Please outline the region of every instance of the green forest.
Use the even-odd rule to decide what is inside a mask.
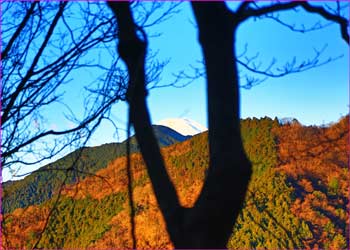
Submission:
[[[234,227],[227,248],[238,249],[344,249],[349,247],[349,212],[349,174],[347,166],[349,149],[348,140],[349,116],[327,127],[303,126],[296,121],[284,124],[280,123],[277,118],[249,118],[241,121],[241,132],[243,136],[245,150],[253,166],[253,174],[242,210]],[[124,248],[131,247],[130,207],[128,201],[126,170],[126,158],[118,150],[118,144],[110,144],[85,150],[77,163],[96,176],[83,174],[78,178],[73,175],[69,175],[63,189],[58,189],[65,177],[66,171],[46,171],[38,172],[20,181],[8,183],[4,186],[3,239],[4,248],[32,248],[35,244],[39,248]],[[200,192],[208,165],[207,131],[182,142],[174,142],[169,146],[162,148],[167,170],[175,186],[183,206],[191,207]],[[141,155],[137,153],[137,144],[131,156],[135,215],[136,247],[141,248],[169,248],[173,247],[165,228]],[[76,152],[44,168],[48,170],[54,166],[69,166]],[[227,190],[227,195],[235,195],[235,190]],[[101,180],[97,175],[107,178]]]

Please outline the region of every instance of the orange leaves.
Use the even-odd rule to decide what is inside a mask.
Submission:
[[[348,157],[347,148],[349,147],[348,138],[349,134],[347,125],[348,121],[348,117],[343,119],[338,123],[326,128],[311,126],[307,127],[288,125],[284,125],[274,129],[274,133],[278,136],[278,151],[280,161],[283,167],[283,171],[294,178],[300,179],[304,177],[318,179],[325,183],[329,183],[330,176],[336,176],[339,180],[339,186],[344,187],[348,181],[348,171],[344,171],[348,163]]]
[[[160,211],[142,158],[140,154],[131,154],[132,184],[136,214],[135,219],[135,228],[138,248],[174,248],[167,233],[164,220]],[[161,150],[166,162],[167,171],[177,190],[181,204],[186,207],[192,207],[199,194],[203,183],[205,169],[207,165],[207,145],[203,143],[192,142],[193,139],[180,144],[176,144]],[[127,193],[127,186],[126,157],[114,159],[105,169],[100,170],[95,174],[80,180],[75,184],[65,186],[62,191],[63,198],[68,202],[65,206],[70,206],[72,201],[66,197],[72,197],[77,203],[96,206],[104,199],[118,192]],[[36,238],[36,233],[40,231],[46,218],[49,208],[45,206],[32,206],[26,209],[17,209],[10,215],[13,219],[8,224],[8,246],[15,247],[24,247]],[[89,243],[88,247],[97,248],[132,248],[130,217],[130,211],[127,198],[120,205],[123,209],[109,220],[106,226],[106,231],[97,239]],[[199,142],[206,141],[206,134],[195,137]],[[94,208],[82,207],[82,211],[94,212]],[[57,225],[64,231],[64,225]],[[90,216],[86,215],[92,220],[98,219]],[[108,207],[109,211],[117,208]],[[74,243],[66,241],[68,245]],[[78,239],[75,243],[83,241]],[[46,242],[40,242],[45,246]]]
[[[45,220],[49,211],[47,207],[43,209],[36,206],[31,206],[25,209],[17,209],[11,214],[5,215],[2,229],[4,248],[22,248],[31,247],[34,242],[35,242],[36,236],[44,228]]]
[[[349,216],[346,212],[346,205],[344,201],[348,202],[346,197],[349,197],[349,172],[348,168],[349,146],[349,118],[348,116],[328,128],[311,126],[307,127],[288,125],[284,125],[274,129],[274,132],[277,136],[280,165],[279,170],[284,172],[288,175],[296,193],[296,198],[291,207],[291,211],[297,216],[310,224],[314,235],[314,242],[305,243],[316,249],[316,245],[322,248],[328,247],[332,249],[337,246],[344,246],[344,236],[346,233],[344,225],[347,223]],[[334,242],[329,239],[336,238]]]
[[[313,190],[312,182],[308,180],[303,178],[303,179],[299,181],[299,185],[301,185],[304,189],[305,191],[309,193],[313,192],[314,188]]]
[[[251,203],[242,215],[242,223],[238,226],[247,228],[236,240],[248,247],[253,237],[257,242],[261,240],[260,229],[248,234],[247,232],[253,228],[251,219],[248,215],[252,213],[251,206],[256,207],[253,219],[263,224],[264,228],[277,226],[273,219],[268,216],[266,211],[272,210],[279,223],[283,223],[292,229],[299,226],[295,216],[303,222],[306,234],[312,232],[312,237],[303,237],[304,248],[336,248],[344,245],[345,224],[350,220],[347,212],[349,192],[348,148],[348,123],[346,119],[328,128],[304,127],[296,123],[272,128],[273,137],[268,140],[260,134],[271,135],[268,125],[263,130],[256,121],[245,124],[242,128],[251,126],[251,130],[244,129],[246,148],[256,166],[269,166],[250,183],[250,189],[255,195],[258,204]],[[208,155],[207,134],[201,134],[187,141],[162,149],[167,171],[176,188],[181,205],[185,207],[192,207],[200,193],[208,164]],[[160,211],[144,164],[140,154],[131,154],[134,202],[136,213],[135,217],[137,248],[174,248],[166,231],[164,220]],[[72,197],[76,200],[87,198],[81,209],[89,208],[93,213],[95,209],[88,206],[94,203],[96,208],[101,204],[104,198],[108,199],[118,192],[127,193],[126,157],[121,157],[113,161],[104,169],[99,170],[95,176],[89,176],[75,184],[65,186],[62,192],[64,198]],[[26,209],[18,209],[4,217],[4,240],[9,246],[22,248],[31,243],[41,229],[49,210],[48,207],[33,206]],[[122,211],[107,218],[106,230],[95,240],[87,243],[89,248],[130,248],[132,244],[131,238],[130,211],[127,198],[121,201]],[[115,206],[103,207],[103,214],[113,210]],[[272,178],[276,173],[288,178]],[[275,148],[278,152],[278,166],[276,166],[276,158]],[[282,230],[279,237],[284,237],[286,233]],[[267,193],[257,192],[260,187]],[[234,194],[234,190],[227,190],[228,194]],[[273,244],[278,245],[280,238]],[[91,225],[96,226],[92,220]],[[267,144],[273,145],[267,148]],[[260,163],[263,158],[264,164]],[[289,216],[291,211],[294,215]]]

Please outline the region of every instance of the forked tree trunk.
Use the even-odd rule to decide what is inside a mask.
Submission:
[[[128,100],[130,107],[130,118],[135,130],[136,137],[150,176],[156,197],[165,220],[168,232],[173,243],[176,248],[225,248],[233,226],[243,202],[251,173],[251,166],[244,152],[240,135],[238,79],[233,46],[236,27],[233,16],[228,11],[224,3],[193,3],[192,6],[198,23],[200,40],[205,60],[207,76],[210,164],[208,174],[201,193],[193,208],[187,209],[180,206],[176,192],[165,169],[163,158],[153,132],[146,102],[145,71],[145,56],[147,43],[138,38],[129,3],[115,2],[108,2],[117,18],[119,29],[119,54],[128,67],[129,77]]]
[[[184,218],[188,219],[194,234],[191,247],[208,248],[225,248],[238,214],[241,209],[251,174],[251,165],[244,152],[240,133],[238,73],[236,64],[234,47],[236,26],[234,17],[223,2],[219,3],[199,3],[193,2],[192,6],[199,29],[199,39],[205,61],[207,84],[209,132],[209,148],[210,162],[208,175],[199,198],[191,212],[191,216]]]

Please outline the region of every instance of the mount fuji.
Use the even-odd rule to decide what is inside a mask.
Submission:
[[[169,118],[160,121],[155,124],[168,127],[185,136],[192,136],[203,132],[207,130],[207,128],[197,122],[192,120],[188,118]]]

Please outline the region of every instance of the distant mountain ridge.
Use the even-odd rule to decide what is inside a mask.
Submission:
[[[252,164],[253,174],[245,202],[232,231],[227,248],[242,249],[349,249],[349,240],[347,223],[349,219],[349,171],[348,167],[349,137],[349,115],[328,128],[290,124],[281,125],[277,119],[263,118],[248,118],[241,121],[241,132],[245,151]],[[97,176],[89,176],[77,183],[64,186],[60,200],[50,219],[48,226],[42,234],[49,210],[55,202],[57,195],[38,206],[31,206],[3,215],[3,248],[7,249],[32,248],[33,244],[42,236],[38,248],[49,249],[95,248],[100,249],[131,248],[130,219],[126,174],[126,157],[119,157],[110,162],[106,167],[96,172]],[[166,169],[177,191],[181,205],[185,207],[192,207],[201,191],[207,168],[209,164],[208,133],[206,132],[162,149]],[[141,248],[166,248],[173,249],[149,179],[141,154],[136,153],[131,156],[132,187],[134,196],[136,247]],[[225,190],[226,195],[236,195],[235,190]],[[28,193],[22,199],[30,199],[32,194]],[[47,186],[49,182],[45,182],[40,185]],[[102,175],[107,181],[101,180]]]
[[[170,128],[166,126],[160,125],[153,125],[154,131],[157,138],[159,142],[160,146],[168,146],[178,142],[182,142],[192,137],[188,135],[186,136],[185,136]]]
[[[39,204],[51,198],[64,180],[66,175],[65,169],[69,168],[81,151],[82,150],[80,158],[77,162],[75,169],[78,169],[78,172],[72,171],[67,172],[67,178],[65,184],[70,184],[75,182],[78,178],[83,179],[101,169],[106,167],[108,163],[116,158],[126,155],[126,140],[120,143],[110,143],[92,147],[85,147],[68,154],[55,162],[45,165],[23,179],[14,181],[9,181],[2,183],[3,191],[2,212],[7,213],[12,211],[17,208],[22,208],[31,205]],[[185,136],[168,127],[159,125],[153,125],[154,134],[158,140],[160,147],[168,146],[191,138],[191,136]],[[139,150],[135,136],[130,137],[130,153],[138,152]]]

